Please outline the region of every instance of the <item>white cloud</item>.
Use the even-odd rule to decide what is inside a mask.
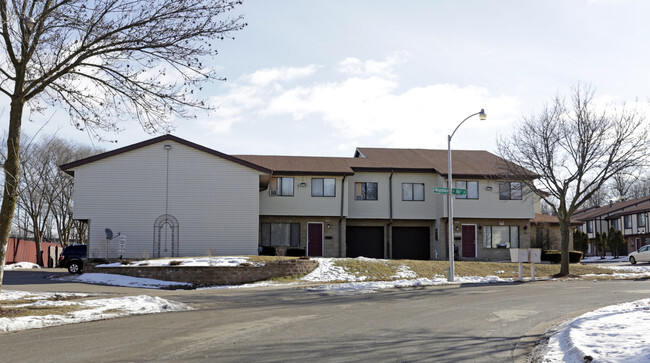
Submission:
[[[399,51],[391,54],[383,61],[378,61],[372,60],[362,61],[354,57],[349,57],[338,63],[337,70],[341,73],[356,76],[371,76],[375,75],[386,76],[393,76],[393,68],[397,65],[405,63],[408,59],[409,53],[404,51]]]
[[[242,80],[258,86],[265,86],[274,82],[289,82],[300,78],[304,78],[314,74],[319,66],[313,65],[309,65],[304,67],[291,67],[271,68],[267,68],[256,71],[250,75],[244,76]]]
[[[350,145],[353,141],[363,141],[359,146],[414,147],[428,148],[440,147],[445,138],[464,117],[485,108],[489,116],[489,125],[476,123],[472,127],[479,140],[488,137],[495,138],[494,129],[512,122],[518,115],[519,103],[516,98],[506,95],[492,96],[486,88],[475,86],[461,86],[453,84],[437,84],[407,88],[399,82],[399,77],[392,67],[405,61],[407,54],[397,52],[380,61],[361,61],[355,58],[348,58],[339,63],[338,69],[341,73],[326,82],[315,81],[318,67],[314,65],[298,68],[288,68],[264,69],[242,77],[229,86],[227,93],[213,99],[214,104],[220,107],[214,118],[203,123],[215,132],[224,133],[241,120],[279,117],[303,121],[307,118],[324,122],[332,128],[332,138],[336,140],[335,145]],[[463,140],[470,140],[466,132]],[[482,131],[489,131],[493,134],[486,134]]]

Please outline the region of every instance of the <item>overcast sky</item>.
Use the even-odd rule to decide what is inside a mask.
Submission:
[[[220,43],[220,53],[212,63],[227,80],[205,87],[205,96],[219,109],[209,114],[199,112],[195,121],[180,120],[173,134],[228,154],[251,154],[352,156],[356,147],[447,148],[447,136],[467,116],[484,108],[488,116],[486,122],[473,117],[459,129],[452,142],[453,149],[482,149],[495,152],[497,136],[507,135],[521,116],[536,113],[557,93],[566,94],[580,81],[595,87],[598,99],[615,104],[639,102],[641,108],[647,107],[650,94],[650,0],[530,0],[423,1],[345,0],[247,0],[237,11],[244,14],[248,27],[235,34],[236,39]],[[106,137],[118,140],[117,144],[98,143],[69,125],[65,112],[52,110],[44,116],[50,120],[45,132],[57,131],[60,136],[110,149],[151,138],[136,123],[124,124],[125,131]],[[33,134],[39,125],[26,123],[22,131]]]

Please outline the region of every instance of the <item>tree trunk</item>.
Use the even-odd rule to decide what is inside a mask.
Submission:
[[[566,216],[559,219],[560,228],[561,236],[561,266],[560,275],[569,275],[569,268],[570,264],[569,257],[570,228],[570,216]]]
[[[17,192],[20,163],[19,152],[21,123],[23,111],[24,101],[22,98],[14,98],[11,103],[9,125],[7,140],[7,157],[3,167],[5,175],[3,195],[3,199],[0,209],[0,290],[1,292],[4,273],[4,269],[7,249],[17,198]]]

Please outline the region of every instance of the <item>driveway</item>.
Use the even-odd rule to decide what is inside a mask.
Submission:
[[[197,311],[139,316],[5,334],[0,338],[0,360],[28,361],[65,359],[69,361],[162,360],[233,361],[346,361],[466,361],[489,362],[521,361],[547,326],[586,311],[621,302],[637,300],[648,296],[650,285],[647,281],[542,281],[531,283],[392,289],[369,294],[345,294],[325,293],[290,287],[277,288],[163,291],[38,281],[40,273],[7,271],[6,289],[23,289],[100,292],[112,294],[143,294],[160,296],[194,305]]]

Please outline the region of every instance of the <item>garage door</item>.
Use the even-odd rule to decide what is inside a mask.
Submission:
[[[370,258],[384,258],[384,227],[358,227],[348,226],[346,229],[346,257],[357,257],[362,256]]]
[[[430,231],[429,227],[394,227],[393,226],[392,259],[405,259],[430,260]]]

